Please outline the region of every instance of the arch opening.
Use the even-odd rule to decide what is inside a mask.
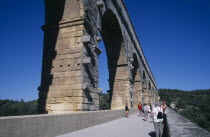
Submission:
[[[113,109],[119,109],[123,108],[125,104],[129,102],[130,101],[126,98],[129,96],[129,93],[125,93],[126,87],[126,83],[128,86],[129,82],[125,80],[128,78],[128,68],[124,42],[120,26],[116,16],[111,10],[107,10],[104,14],[102,18],[102,27],[100,33],[102,37],[106,51],[108,68],[109,76],[108,83],[109,81],[109,89],[110,87],[109,94],[110,108]],[[121,87],[125,86],[125,88]]]
[[[133,91],[133,95],[134,101],[132,102],[134,106],[137,106],[139,102],[142,102],[142,96],[141,85],[141,81],[139,66],[138,60],[136,54],[134,54],[133,57],[132,68],[133,68],[131,73],[132,77]]]

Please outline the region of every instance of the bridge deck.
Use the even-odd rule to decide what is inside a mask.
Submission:
[[[99,125],[84,129],[66,134],[58,136],[59,137],[155,137],[153,123],[151,118],[150,118],[146,121],[142,120],[145,119],[141,116],[138,116],[138,114],[133,114],[135,115],[132,115],[128,118],[123,118],[119,119],[109,122]]]

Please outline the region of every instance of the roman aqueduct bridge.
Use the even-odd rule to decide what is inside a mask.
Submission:
[[[41,84],[39,88],[39,108],[39,113],[59,113],[77,111],[99,110],[99,94],[101,90],[99,86],[98,61],[98,57],[102,51],[99,47],[99,42],[103,39],[107,55],[109,75],[109,91],[111,110],[123,109],[126,103],[128,103],[129,107],[136,107],[139,102],[152,103],[158,98],[156,83],[153,75],[145,58],[139,41],[125,5],[123,0],[45,0],[45,24],[42,28],[44,32],[44,45],[43,52],[42,73]]]

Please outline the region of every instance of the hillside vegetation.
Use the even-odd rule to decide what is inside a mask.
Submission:
[[[10,116],[27,115],[32,115],[37,114],[37,100],[26,102],[23,101],[25,100],[18,101],[10,100],[6,99],[8,100],[0,100],[0,116]],[[100,93],[100,102],[99,109],[101,110],[105,110],[109,109],[109,95],[107,94],[102,93],[101,95]]]
[[[206,90],[199,90],[189,91],[185,91],[174,89],[159,89],[159,95],[161,99],[166,101],[168,106],[172,107],[171,108],[198,125],[209,131],[210,131],[210,89]]]
[[[24,102],[23,100],[19,101],[7,100],[0,100],[0,116],[10,116],[25,115],[29,115],[36,114],[37,112],[37,101],[35,100],[36,101]]]

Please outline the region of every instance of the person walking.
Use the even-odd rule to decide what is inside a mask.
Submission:
[[[142,112],[142,106],[141,101],[138,105],[139,116],[141,116]]]
[[[152,117],[154,121],[154,125],[156,136],[157,137],[162,137],[163,131],[163,109],[162,109],[159,101],[158,100],[155,104],[155,108],[154,106],[152,113]]]
[[[147,104],[148,110],[148,117],[147,117],[148,119],[150,114],[151,116],[151,108],[149,104]]]
[[[144,107],[144,117],[146,121],[148,118],[148,111],[149,109],[147,104],[145,102]]]
[[[167,114],[166,110],[167,106],[165,101],[163,101],[161,106],[163,110],[163,118],[166,119],[166,114]]]
[[[152,106],[150,102],[149,104],[151,113],[153,109],[152,110]]]
[[[126,103],[125,110],[125,117],[128,118],[129,108],[128,107],[128,103]]]
[[[166,112],[167,106],[165,101],[163,101],[161,107],[163,110],[163,136],[167,135],[168,134],[164,131],[167,131],[167,121],[166,123],[167,119],[166,118],[167,114],[167,110]]]
[[[151,102],[150,104],[149,102],[148,107],[149,108],[148,115],[150,115],[151,117],[152,107]]]

